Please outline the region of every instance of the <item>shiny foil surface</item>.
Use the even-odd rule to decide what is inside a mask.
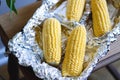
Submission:
[[[120,22],[119,9],[114,6],[115,5],[115,1],[113,5],[112,2],[113,1],[115,0],[108,0],[108,7],[110,15],[110,17],[113,28],[112,30],[101,37],[94,37],[92,27],[91,10],[90,6],[90,2],[91,1],[87,0],[82,18],[80,21],[81,22],[72,22],[67,20],[66,17],[66,7],[67,1],[63,0],[43,0],[42,3],[42,5],[38,8],[34,14],[27,23],[24,27],[22,31],[17,33],[10,41],[9,39],[9,48],[12,53],[13,54],[17,57],[20,65],[26,66],[30,66],[34,69],[33,70],[37,77],[41,78],[45,80],[86,80],[87,78],[91,73],[93,69],[96,65],[98,62],[98,60],[105,56],[110,49],[110,45],[113,41],[117,40],[117,37],[120,33]],[[42,37],[41,33],[42,29],[42,24],[46,18],[50,18],[52,17],[57,18],[60,22],[62,26],[62,59],[60,60],[63,60],[64,56],[67,39],[70,33],[74,28],[77,25],[85,25],[87,32],[87,43],[85,57],[84,63],[84,67],[83,71],[80,76],[76,77],[62,77],[61,70],[61,64],[57,67],[52,66],[48,64],[44,61],[43,55],[42,44]],[[116,13],[112,13],[115,12],[116,10]]]

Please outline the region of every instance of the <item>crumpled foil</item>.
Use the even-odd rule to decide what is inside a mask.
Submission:
[[[33,70],[37,77],[47,80],[86,80],[87,78],[91,73],[93,69],[96,65],[98,62],[98,60],[105,56],[110,49],[110,43],[118,39],[117,38],[117,37],[120,33],[120,20],[118,16],[117,18],[117,14],[113,15],[110,11],[111,11],[111,7],[116,10],[112,5],[110,2],[108,6],[109,10],[111,16],[112,15],[110,18],[111,18],[111,20],[113,27],[112,31],[111,31],[107,33],[101,37],[94,37],[92,27],[91,12],[90,5],[90,1],[88,0],[87,1],[85,9],[83,15],[82,20],[81,18],[80,22],[73,22],[67,21],[66,16],[66,5],[67,1],[61,0],[62,1],[56,0],[43,0],[42,3],[42,5],[38,8],[34,14],[30,19],[21,32],[17,33],[9,42],[9,48],[12,53],[17,57],[20,65],[26,66],[30,66],[34,69]],[[65,48],[68,36],[69,36],[70,32],[74,29],[76,25],[84,25],[86,26],[87,34],[87,42],[85,58],[84,63],[84,67],[83,71],[80,76],[76,77],[62,77],[61,72],[61,63],[60,66],[57,68],[52,66],[48,64],[44,61],[43,56],[41,37],[41,27],[43,22],[46,18],[50,18],[51,17],[57,18],[60,22],[62,26],[62,59],[64,58],[63,56],[65,52]]]

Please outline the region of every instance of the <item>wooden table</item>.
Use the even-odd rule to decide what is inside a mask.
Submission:
[[[36,10],[39,6],[40,8],[41,2],[42,1],[39,1],[34,3],[19,9],[18,8],[18,12],[17,16],[16,14],[12,14],[10,17],[10,13],[5,13],[7,14],[0,15],[0,23],[2,27],[2,28],[3,29],[0,28],[0,35],[2,38],[5,45],[6,46],[7,46],[8,40],[12,38],[16,33],[21,31],[24,26],[26,25],[27,21],[31,18],[33,14]],[[9,55],[8,64],[8,70],[9,76],[9,80],[18,80],[19,76],[19,69],[17,68],[20,68],[24,76],[26,76],[28,77],[24,77],[27,79],[25,80],[41,80],[37,78],[30,67],[24,67],[19,65],[18,62],[17,58],[13,55]],[[1,36],[1,35],[5,35],[5,36],[7,35],[8,37]],[[3,31],[1,31],[2,29],[5,30]],[[5,34],[4,32],[5,31]]]
[[[11,38],[24,27],[27,22],[31,17],[37,8],[40,6],[41,2],[39,1],[37,2],[36,2],[30,5],[24,7],[20,9],[18,9],[18,14],[16,15],[17,14],[12,14],[11,18],[10,15],[10,13],[5,13],[7,14],[0,15],[0,23],[2,26],[2,27],[6,33],[9,39]],[[119,39],[110,45],[111,49],[108,53],[108,55],[107,55],[101,59],[97,65],[94,70],[100,69],[100,68],[105,66],[119,59],[120,59],[120,37],[119,35],[117,39]],[[29,72],[29,70],[27,67],[26,70],[27,68]],[[24,68],[26,67],[21,67]],[[28,80],[30,80],[29,78]],[[23,71],[24,73],[24,70]]]

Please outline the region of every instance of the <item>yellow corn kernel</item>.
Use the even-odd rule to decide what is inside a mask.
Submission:
[[[79,26],[75,28],[71,33],[68,39],[66,50],[65,56],[62,64],[62,75],[65,76],[79,76],[82,71],[83,67],[83,63],[85,54],[86,40],[86,30],[84,26]]]
[[[51,64],[52,65],[58,65],[60,63],[61,55],[61,27],[60,23],[57,19],[53,18],[50,18],[46,20],[45,21],[43,25],[43,29],[42,33],[43,39],[43,47],[44,57],[47,63]]]
[[[67,4],[67,8],[66,15],[68,20],[75,21],[79,21],[82,16],[85,4],[85,0],[66,0],[68,1]]]
[[[99,37],[105,34],[105,33],[110,31],[111,30],[111,26],[109,14],[107,6],[106,0],[91,0],[92,13],[93,23],[93,27],[94,35],[97,37]]]

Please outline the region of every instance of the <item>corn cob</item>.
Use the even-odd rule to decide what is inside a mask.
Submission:
[[[97,37],[99,37],[105,34],[105,33],[110,31],[111,30],[111,26],[109,14],[107,6],[106,0],[91,0],[92,12],[93,23],[93,27],[94,35]]]
[[[67,9],[66,13],[67,19],[73,21],[71,20],[75,21],[79,21],[82,16],[83,11],[85,4],[85,0],[68,0],[67,5]]]
[[[61,26],[58,20],[54,18],[50,18],[46,20],[45,21],[43,25],[43,29],[42,33],[43,39],[43,47],[44,57],[47,63],[51,64],[52,65],[58,65],[60,63],[61,55]]]
[[[75,28],[71,33],[68,39],[66,50],[65,56],[62,64],[62,75],[65,76],[79,76],[83,68],[83,64],[85,52],[86,42],[86,30],[84,26],[79,26]]]

